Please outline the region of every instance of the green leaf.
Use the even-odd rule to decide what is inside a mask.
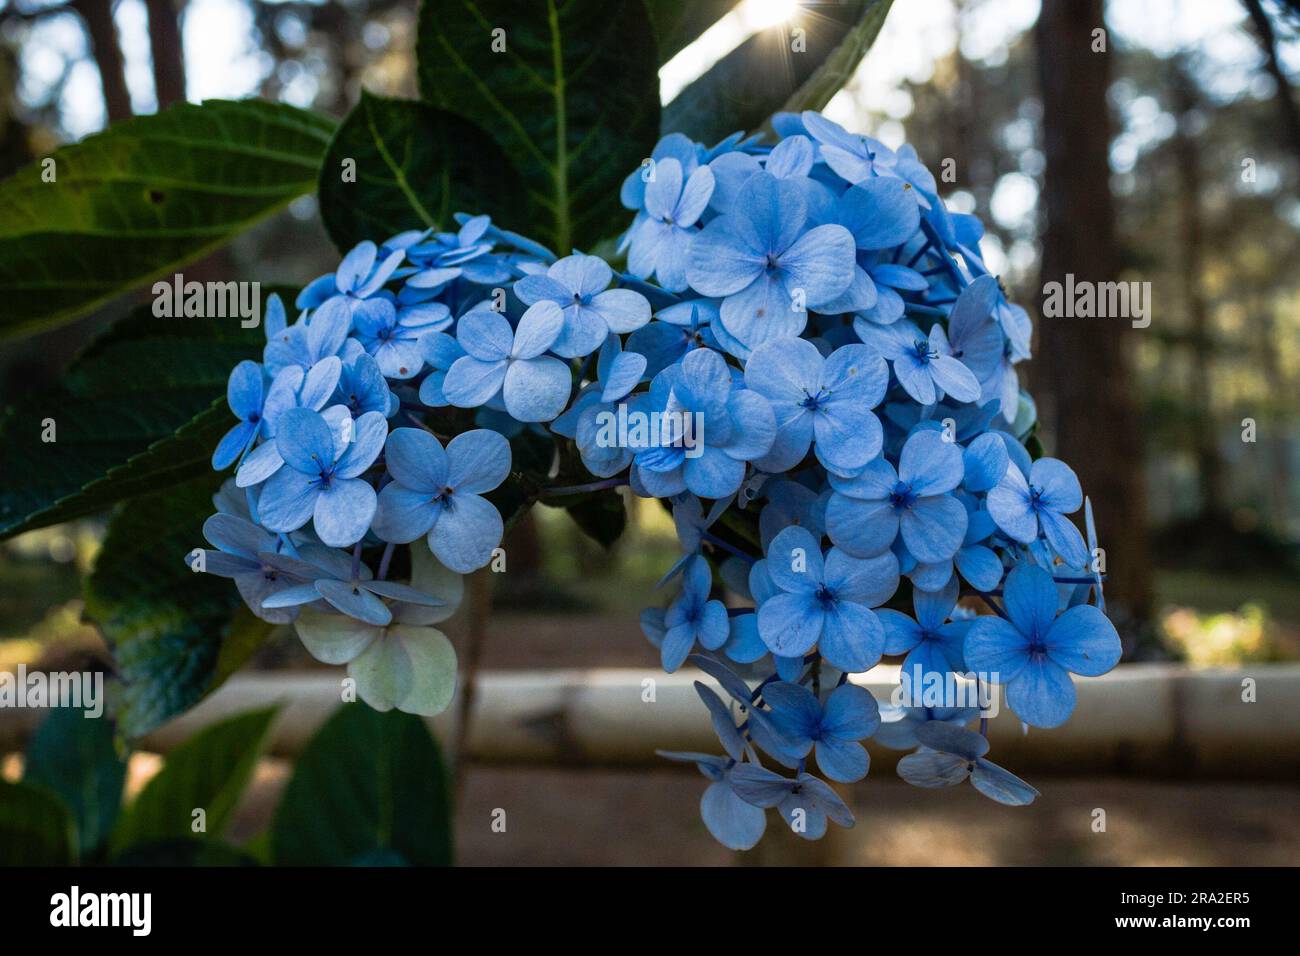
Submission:
[[[223,433],[237,422],[224,401],[225,384],[233,366],[243,359],[258,358],[266,339],[261,329],[243,329],[238,318],[157,318],[144,306],[111,327],[74,361],[63,382],[55,389],[20,400],[0,417],[0,447],[5,448],[6,464],[0,476],[0,538],[95,513],[117,501],[210,471],[210,454]]]
[[[319,164],[334,124],[331,120],[281,103],[212,100],[199,105],[183,103],[156,115],[133,118],[56,152],[0,184],[0,288],[5,289],[5,309],[0,318],[0,338],[39,331],[79,316],[138,285],[198,259],[297,197],[315,190]]]
[[[654,27],[660,63],[666,62],[691,43],[737,5],[738,0],[646,0],[647,11]]]
[[[762,127],[774,112],[823,108],[850,77],[880,29],[893,0],[850,0],[840,4],[820,4],[800,21],[805,30],[806,50],[792,54],[788,26],[774,27],[749,38],[690,85],[663,109],[662,132],[680,132],[710,144],[738,130],[753,130]]]
[[[626,528],[627,516],[624,501],[621,495],[614,493],[597,493],[585,497],[580,501],[566,508],[570,516],[581,530],[604,548],[608,549],[620,538]]]
[[[321,168],[319,187],[321,215],[332,240],[344,252],[366,238],[378,242],[406,229],[456,229],[452,212],[485,213],[501,220],[518,214],[518,207],[510,201],[519,175],[489,134],[469,120],[421,102],[385,98],[362,91],[361,98],[334,135]],[[355,161],[355,181],[344,181],[345,162]]]
[[[127,764],[116,748],[112,723],[107,719],[87,717],[81,709],[61,707],[50,710],[29,743],[24,768],[24,782],[44,787],[58,796],[71,811],[75,821],[82,855],[91,855],[106,840],[118,816]]]
[[[276,708],[272,707],[241,714],[204,728],[168,754],[164,768],[146,786],[128,810],[111,841],[116,856],[128,849],[170,839],[218,841],[223,829],[236,806],[262,752]],[[193,832],[194,810],[204,810],[206,830],[200,834]]]
[[[395,710],[380,714],[361,703],[344,704],[302,751],[271,826],[273,854],[276,865],[306,866],[373,865],[449,865],[452,857],[449,806],[444,769],[438,747],[422,719]]]
[[[44,789],[23,783],[15,784],[0,780],[0,867],[25,866],[68,866],[76,862],[76,834],[74,822],[68,810],[54,794]]]
[[[819,64],[782,105],[781,110],[793,112],[823,109],[840,90],[845,87],[877,37],[894,0],[867,0],[856,5],[860,12],[847,31],[842,38],[821,60]]]
[[[533,211],[527,218],[520,209],[501,225],[532,235],[564,256],[575,246],[589,246],[610,233],[610,223],[627,215],[617,200],[621,182],[652,150],[659,126],[658,59],[652,27],[642,0],[428,0],[422,6],[417,42],[422,97],[433,104],[468,117],[490,132],[519,169],[521,180],[500,185],[518,206],[521,200]],[[499,30],[506,50],[494,53],[494,30]]]
[[[202,522],[214,511],[210,498],[220,484],[219,476],[209,475],[131,500],[115,515],[85,590],[86,614],[100,626],[114,656],[124,687],[117,720],[127,737],[137,737],[191,707],[222,683],[268,636],[272,627],[256,618],[242,606],[237,592],[229,580],[193,572],[183,563],[187,553],[205,545],[201,530]]]

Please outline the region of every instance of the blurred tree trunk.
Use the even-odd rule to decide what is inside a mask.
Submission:
[[[1272,25],[1259,0],[1243,0],[1265,58],[1265,69],[1273,79],[1276,87],[1275,98],[1277,102],[1283,130],[1292,151],[1300,157],[1300,113],[1297,109],[1288,79],[1277,56],[1277,44]]]
[[[1285,535],[1289,527],[1293,493],[1288,409],[1294,407],[1289,385],[1278,356],[1278,346],[1285,334],[1284,324],[1267,296],[1256,292],[1249,294],[1246,304],[1249,325],[1255,330],[1258,353],[1270,399],[1269,412],[1270,435],[1264,440],[1271,452],[1271,465],[1264,468],[1269,473],[1268,491],[1271,501],[1269,527],[1279,534]]]
[[[112,123],[131,116],[133,112],[129,93],[125,78],[124,64],[113,19],[111,0],[72,0],[71,6],[81,18],[87,31],[89,48],[99,70],[108,121]]]
[[[1222,456],[1219,452],[1217,428],[1214,424],[1214,387],[1213,382],[1214,342],[1201,276],[1205,255],[1205,224],[1201,209],[1201,176],[1200,151],[1191,133],[1197,107],[1196,89],[1184,63],[1174,59],[1172,82],[1178,124],[1174,132],[1174,164],[1177,169],[1179,233],[1178,269],[1184,307],[1187,311],[1187,340],[1192,352],[1192,371],[1188,401],[1191,410],[1192,446],[1196,454],[1196,472],[1199,477],[1201,494],[1201,517],[1219,520],[1226,511],[1227,494]]]
[[[1075,469],[1096,513],[1100,546],[1106,550],[1107,604],[1128,635],[1143,635],[1151,615],[1152,593],[1143,459],[1134,382],[1129,363],[1132,351],[1130,322],[1121,318],[1059,318],[1041,320],[1031,373],[1055,438],[1054,453]],[[1042,236],[1041,282],[1064,282],[1068,272],[1079,281],[1117,281],[1120,266],[1109,177],[1110,122],[1107,98],[1113,52],[1093,52],[1093,31],[1104,26],[1102,0],[1054,0],[1043,3],[1035,31],[1043,108],[1042,131],[1046,161],[1043,196],[1046,219]]]
[[[177,0],[145,0],[148,16],[150,41],[157,106],[159,111],[186,99],[186,76],[180,27],[180,11]]]
[[[1201,279],[1204,259],[1204,220],[1201,209],[1201,178],[1199,149],[1191,131],[1199,104],[1193,80],[1182,62],[1176,59],[1172,65],[1171,85],[1177,111],[1176,128],[1172,145],[1177,177],[1180,230],[1179,273],[1182,300],[1188,324],[1188,342],[1191,352],[1191,374],[1188,400],[1194,450],[1201,495],[1201,516],[1216,518],[1226,510],[1227,492],[1224,465],[1213,415],[1213,388],[1212,369],[1215,348],[1206,299]]]

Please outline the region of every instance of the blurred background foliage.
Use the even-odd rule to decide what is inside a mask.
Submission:
[[[1095,505],[1130,658],[1171,657],[1202,665],[1300,657],[1300,478],[1300,126],[1291,81],[1300,77],[1300,3],[1280,0],[1091,0],[910,0],[893,6],[879,40],[826,111],[843,124],[897,145],[906,138],[938,174],[952,161],[941,187],[953,208],[985,218],[989,263],[1038,323],[1038,342],[1028,378],[1042,414],[1046,447],[1076,466]],[[263,97],[342,118],[364,89],[387,96],[416,96],[417,0],[0,0],[0,176],[118,119],[208,97]],[[547,664],[646,662],[633,621],[675,553],[671,522],[653,502],[633,502],[628,532],[608,551],[586,537],[561,509],[536,508],[507,541],[512,573],[494,596],[499,610],[619,623],[617,640],[557,641]],[[107,661],[94,630],[81,623],[79,579],[93,564],[105,523],[94,517],[25,534],[0,546],[0,669],[22,661]],[[748,49],[771,57],[770,69],[798,74],[787,31],[833,26],[840,5],[786,0],[649,4],[654,17],[721,21],[689,47],[661,49],[660,87],[669,118],[675,93],[718,60]],[[188,278],[237,278],[296,285],[331,268],[335,256],[312,197],[305,197],[186,271]],[[1101,278],[1151,282],[1154,321],[1139,331],[1118,320],[1043,320],[1041,286],[1069,270],[1086,277],[1091,264]],[[51,384],[91,336],[125,311],[129,301],[0,350],[0,400],[7,404]],[[294,642],[272,642],[256,659],[265,666],[305,663]],[[1094,51],[1092,29],[1105,23],[1106,54]],[[1255,442],[1242,441],[1245,418],[1255,422]],[[536,664],[523,652],[498,664]]]

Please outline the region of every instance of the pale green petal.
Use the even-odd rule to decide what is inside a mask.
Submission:
[[[403,642],[392,637],[390,629],[385,629],[383,635],[348,665],[348,673],[355,681],[358,695],[375,710],[386,712],[398,706],[411,690],[415,683],[412,665]]]
[[[365,651],[381,633],[382,628],[362,622],[342,614],[321,612],[310,608],[304,608],[294,623],[298,635],[309,652],[317,659],[328,664],[345,664],[355,659]]]
[[[392,607],[395,622],[410,625],[430,625],[439,623],[451,617],[457,610],[464,597],[464,577],[448,569],[431,553],[426,543],[422,539],[411,544],[411,555],[412,569],[411,586],[425,594],[439,599],[446,603],[440,607],[430,607],[398,603]]]
[[[413,685],[398,706],[401,711],[422,716],[434,716],[447,708],[453,699],[457,686],[457,657],[453,646],[446,636],[436,628],[395,625],[388,629],[388,640],[400,641],[410,662]]]
[[[386,711],[394,708],[421,716],[432,716],[447,708],[453,698],[457,682],[457,660],[453,646],[443,633],[435,628],[406,625],[391,625],[366,651],[349,665],[348,673],[356,682],[358,695],[375,710]]]

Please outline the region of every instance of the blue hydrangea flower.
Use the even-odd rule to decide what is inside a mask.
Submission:
[[[818,767],[831,780],[846,783],[861,780],[869,771],[869,756],[860,741],[873,735],[880,723],[879,707],[870,692],[847,682],[832,691],[823,705],[806,687],[778,680],[763,687],[763,699],[771,708],[770,719],[797,755],[802,757],[814,748]]]
[[[874,177],[896,176],[897,155],[882,143],[870,137],[848,133],[843,127],[814,111],[808,110],[801,113],[804,129],[818,142],[819,158],[848,183],[857,184]]]
[[[662,664],[666,672],[671,673],[678,669],[690,653],[697,642],[706,649],[715,650],[723,646],[729,635],[727,610],[721,601],[709,599],[713,579],[704,557],[696,556],[688,560],[684,568],[681,593],[669,606],[664,615],[664,635],[661,647]]]
[[[916,736],[923,745],[918,751],[901,758],[897,768],[898,775],[913,785],[925,788],[940,788],[955,785],[969,778],[976,789],[993,800],[1011,806],[1028,805],[1039,795],[1038,791],[1019,778],[984,757],[989,748],[988,740],[981,735],[947,722],[935,720],[916,728]]]
[[[806,527],[819,541],[825,532],[825,507],[830,494],[823,494],[795,481],[784,479],[776,479],[765,484],[762,490],[767,502],[761,510],[759,520],[760,540],[763,550],[767,551],[776,535],[790,525]]]
[[[982,616],[970,625],[964,648],[967,666],[977,672],[994,676],[995,682],[1005,685],[1008,705],[1023,721],[1034,726],[1049,728],[1063,724],[1075,707],[1075,692],[1070,673],[1096,677],[1109,671],[1121,658],[1121,645],[1116,629],[1099,609],[1091,605],[1076,605],[1058,616],[1059,596],[1051,575],[1037,566],[1020,564],[1008,574],[1004,587],[1004,602],[1007,618]]]
[[[267,560],[279,549],[278,537],[246,519],[231,514],[219,513],[208,517],[203,526],[204,537],[216,550],[202,549],[202,557],[192,553],[186,556],[186,563],[193,569],[232,579],[241,597],[252,613],[263,620],[275,624],[289,623],[297,616],[297,609],[265,609],[262,601],[278,592],[295,587],[298,581],[277,569]]]
[[[400,402],[390,388],[376,360],[370,354],[361,354],[341,366],[338,384],[331,401],[331,405],[343,405],[354,419],[368,412],[378,412],[389,418],[396,410]]]
[[[950,559],[961,546],[967,527],[967,509],[951,493],[963,480],[962,448],[933,429],[917,430],[902,447],[897,471],[885,458],[873,460],[862,472],[848,479],[830,475],[835,492],[828,503],[826,518],[828,533],[833,543],[850,554],[865,557],[879,554],[889,549],[900,534],[909,552],[922,562],[935,563]]]
[[[480,285],[491,285],[508,281],[513,273],[498,257],[491,254],[494,247],[490,216],[464,217],[458,232],[441,232],[430,236],[421,234],[421,240],[407,248],[407,257],[419,269],[407,279],[407,287],[433,291],[441,288],[453,280],[461,278]]]
[[[927,673],[965,672],[963,647],[970,620],[949,620],[956,606],[958,589],[954,578],[941,592],[927,592],[917,589],[913,593],[914,618],[893,609],[881,609],[876,612],[885,630],[884,654],[895,655],[907,654],[901,668],[914,688],[919,688]]]
[[[947,396],[958,402],[966,403],[978,400],[981,393],[979,382],[974,373],[954,354],[943,326],[936,322],[925,335],[910,321],[898,321],[890,325],[855,325],[855,329],[866,343],[877,348],[883,357],[891,363],[895,376],[908,395],[921,405],[933,405]]]
[[[829,820],[843,827],[853,827],[854,821],[852,813],[835,792],[822,780],[803,771],[793,778],[787,778],[754,764],[739,764],[731,771],[730,785],[742,801],[766,808],[775,807],[792,831],[804,839],[813,840],[819,839],[825,834]]]
[[[879,332],[872,326],[887,326],[895,323],[905,315],[907,303],[902,294],[924,292],[930,288],[926,277],[913,268],[893,262],[879,254],[871,255],[860,252],[858,256],[859,270],[865,273],[876,293],[875,303],[859,309],[854,317],[853,328],[861,340],[872,342],[877,341],[872,337]],[[858,278],[854,282],[860,285],[862,280]]]
[[[431,407],[443,407],[451,404],[445,396],[443,389],[447,373],[454,363],[467,354],[456,339],[444,332],[438,331],[428,331],[421,335],[418,342],[423,360],[429,371],[420,383],[419,398],[424,405]]]
[[[1001,367],[1005,350],[1004,335],[992,315],[1000,292],[997,281],[993,276],[985,275],[976,278],[960,293],[948,317],[948,340],[953,356],[966,366],[981,384],[989,382]],[[983,388],[979,401],[993,400],[994,395],[985,395]]]
[[[477,309],[460,318],[456,340],[467,355],[453,362],[442,383],[442,393],[449,403],[458,407],[475,408],[485,405],[500,393],[508,413],[519,422],[549,421],[562,413],[568,401],[572,382],[569,367],[559,359],[543,353],[555,348],[565,322],[562,310],[552,302],[543,300],[531,306],[521,318],[517,329],[513,330],[504,316],[488,309]]]
[[[392,609],[383,599],[410,605],[441,607],[446,602],[398,582],[375,579],[369,567],[359,562],[355,564],[344,552],[308,543],[298,547],[296,555],[280,554],[265,557],[266,563],[276,570],[304,582],[295,586],[282,589],[264,599],[263,608],[271,609],[311,606],[322,608],[326,605],[347,616],[371,625],[388,625],[393,619]]]
[[[806,528],[791,527],[776,536],[767,554],[766,571],[781,592],[764,601],[758,609],[758,632],[773,653],[785,657],[801,657],[816,647],[827,662],[845,672],[863,672],[878,662],[884,647],[884,629],[871,608],[885,602],[895,591],[899,579],[897,561],[891,552],[868,559],[854,558],[834,547],[824,557],[818,542]]]
[[[651,152],[651,164],[645,164],[628,174],[620,189],[620,202],[629,210],[643,210],[651,170],[657,170],[659,164],[670,158],[679,164],[683,178],[691,176],[701,163],[701,148],[687,136],[681,133],[670,133],[660,139]]]
[[[695,349],[677,364],[656,375],[649,393],[638,397],[631,410],[648,415],[670,413],[669,421],[684,429],[688,421],[694,433],[673,435],[675,443],[665,444],[655,435],[633,445],[635,460],[632,477],[632,488],[641,496],[670,497],[687,490],[703,498],[720,499],[737,492],[745,476],[746,464],[769,451],[777,429],[769,402],[754,392],[735,386],[725,361],[715,350]]]
[[[243,456],[264,428],[263,411],[265,395],[265,387],[262,368],[257,363],[246,360],[236,365],[229,378],[227,388],[227,403],[233,413],[240,421],[223,436],[212,456],[211,463],[214,470],[220,471],[229,467]]]
[[[510,472],[511,456],[509,444],[500,434],[483,429],[466,432],[452,439],[445,449],[433,434],[418,428],[396,428],[388,436],[385,452],[386,467],[394,479],[380,491],[373,532],[384,541],[407,543],[427,534],[429,548],[442,564],[456,573],[468,573],[487,564],[504,531],[501,514],[481,495],[498,487]]]
[[[883,324],[894,321],[903,314],[903,300],[893,288],[900,287],[914,292],[929,288],[925,277],[905,266],[879,260],[875,252],[903,245],[918,230],[920,215],[915,198],[909,194],[910,186],[898,179],[878,177],[866,180],[848,190],[837,200],[833,221],[845,227],[853,237],[857,254],[853,282],[839,297],[821,306],[819,310],[831,314],[870,310],[872,319]],[[879,304],[882,294],[890,299],[883,305]]]
[[[340,355],[346,359],[363,350],[360,344],[348,338],[353,318],[346,309],[321,310],[309,317],[301,318],[293,325],[281,328],[268,342],[263,351],[263,360],[268,373],[274,376],[286,367],[297,366],[305,372],[325,358]]]
[[[335,273],[320,277],[302,290],[296,301],[298,309],[315,309],[318,316],[322,314],[342,318],[347,325],[358,311],[366,308],[371,297],[377,294],[395,273],[406,255],[402,249],[386,249],[384,257],[379,259],[379,248],[371,240],[364,240],[345,255]]]
[[[523,302],[530,305],[546,301],[553,302],[563,311],[563,325],[558,337],[549,348],[563,358],[583,357],[598,349],[610,333],[630,333],[643,326],[650,320],[651,308],[644,296],[630,289],[608,288],[613,278],[612,268],[597,256],[571,255],[557,261],[543,274],[527,275],[515,283],[514,291]]]
[[[888,384],[888,370],[877,352],[865,345],[845,345],[825,358],[812,343],[804,339],[782,339],[769,341],[755,350],[746,365],[745,386],[770,400],[778,429],[772,449],[756,463],[760,469],[781,473],[801,462],[812,444],[819,460],[830,471],[848,475],[859,470],[880,453],[883,441],[882,426],[872,410],[883,400]]]
[[[993,591],[1000,583],[1004,569],[997,552],[987,545],[997,527],[982,502],[969,495],[958,493],[958,497],[967,509],[967,528],[960,547],[953,557],[950,565],[945,562],[921,566],[911,576],[921,590],[938,591],[951,582],[954,567],[971,586],[980,591]]]
[[[807,203],[801,190],[789,180],[779,180],[763,171],[748,178],[731,213],[715,218],[692,240],[687,271],[688,283],[702,295],[723,297],[719,317],[725,330],[750,349],[774,338],[798,336],[807,324],[807,312],[835,299],[848,288],[854,277],[855,253],[853,237],[843,226],[828,224],[808,228]]]
[[[322,412],[332,428],[340,429],[345,418],[351,417],[346,406],[338,405],[326,408],[326,404],[335,393],[342,376],[342,365],[337,357],[331,356],[316,363],[305,373],[299,366],[287,366],[276,375],[267,393],[262,412],[262,435],[267,439],[255,448],[240,462],[236,475],[236,485],[241,488],[252,487],[265,481],[283,466],[284,461],[275,440],[281,416],[290,409],[299,408]]]
[[[905,707],[887,703],[880,705],[881,723],[873,737],[874,741],[888,748],[898,750],[909,750],[921,746],[915,732],[923,725],[931,721],[940,721],[963,727],[980,715],[978,707]]]
[[[655,165],[655,178],[647,184],[644,198],[646,215],[629,233],[628,267],[633,275],[643,279],[655,275],[663,288],[675,292],[685,290],[688,284],[686,277],[687,251],[696,232],[696,225],[708,204],[714,188],[713,174],[708,166],[700,166],[686,178],[677,159],[667,158]]]
[[[1017,541],[1027,544],[1036,540],[1041,534],[1056,553],[1070,566],[1080,568],[1088,564],[1089,556],[1082,536],[1077,527],[1065,516],[1078,510],[1082,504],[1082,490],[1072,469],[1063,462],[1052,458],[1040,458],[1031,465],[1028,481],[1019,467],[1008,467],[1000,482],[988,493],[988,511],[1001,530]]]
[[[321,541],[332,547],[348,546],[363,538],[375,513],[376,495],[371,485],[360,477],[373,463],[382,449],[387,430],[385,415],[369,411],[354,422],[347,417],[348,428],[336,431],[319,413],[303,408],[293,408],[282,413],[275,442],[287,467],[281,468],[266,482],[258,504],[263,525],[272,531],[294,532],[310,521]]]
[[[357,311],[354,320],[358,340],[368,354],[373,356],[386,377],[399,380],[414,377],[422,368],[422,356],[418,341],[423,332],[438,331],[450,325],[451,319],[448,307],[441,303],[423,303],[398,309],[392,302],[385,299],[376,299],[366,308]]]
[[[655,751],[658,755],[674,761],[694,763],[700,771],[710,782],[700,800],[701,817],[710,834],[724,846],[733,850],[748,850],[757,845],[766,830],[766,815],[763,809],[745,801],[736,792],[732,784],[732,772],[739,764],[729,757],[683,752]]]

